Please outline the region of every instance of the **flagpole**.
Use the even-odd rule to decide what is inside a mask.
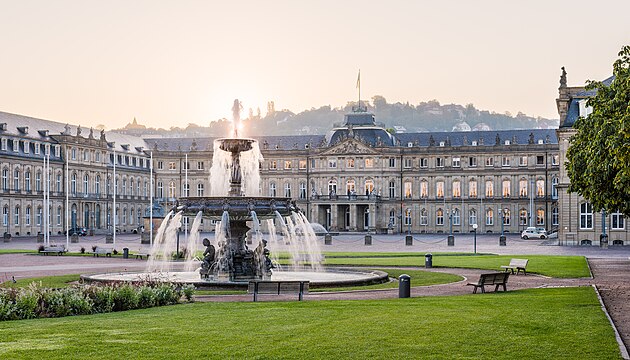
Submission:
[[[46,224],[46,170],[46,158],[44,153],[43,163],[43,167],[42,171],[43,177],[43,194],[42,215],[43,215],[42,224],[43,241],[45,246],[46,246],[50,245],[47,243]]]
[[[47,159],[47,194],[46,215],[46,232],[48,240],[48,245],[50,245],[50,179],[51,175],[50,166],[50,154],[48,151],[46,155]]]
[[[69,246],[69,162],[68,149],[66,149],[66,171],[65,186],[66,200],[65,213],[66,241],[66,250],[68,250]]]
[[[186,197],[189,197],[188,175],[188,166],[189,168],[188,161],[188,154],[185,154],[185,187],[186,191],[185,193]],[[188,226],[187,228],[188,222],[188,217],[186,217],[184,223],[185,233],[186,243],[188,240]]]
[[[151,248],[153,245],[153,198],[154,194],[153,187],[153,154],[151,151],[150,156],[150,222],[149,226],[150,230],[150,242]]]
[[[113,204],[113,246],[115,249],[116,239],[116,233],[117,217],[116,204],[117,188],[116,169],[116,165],[117,159],[115,149],[113,151],[113,185],[114,189]]]
[[[358,107],[360,111],[361,97],[361,93],[360,76],[360,69],[359,69],[357,81],[358,95]]]

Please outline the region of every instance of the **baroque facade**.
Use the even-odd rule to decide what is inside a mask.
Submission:
[[[311,221],[320,223],[332,231],[367,231],[380,233],[423,232],[432,233],[469,232],[476,223],[480,232],[519,232],[528,226],[544,227],[549,231],[557,229],[561,217],[557,203],[561,155],[555,130],[521,130],[390,134],[368,113],[359,111],[346,115],[343,123],[335,126],[327,135],[281,136],[256,136],[264,159],[260,164],[260,195],[293,198]],[[164,208],[171,208],[181,196],[208,196],[212,193],[209,177],[212,164],[213,138],[141,138],[113,132],[86,135],[79,127],[0,112],[0,161],[3,220],[5,231],[14,235],[36,234],[42,230],[43,187],[41,183],[44,154],[51,148],[51,234],[63,233],[65,226],[65,189],[67,180],[70,202],[68,214],[70,226],[83,226],[96,232],[112,231],[114,160],[116,164],[117,194],[116,198],[117,228],[122,232],[135,231],[147,213],[150,199],[150,158],[153,157],[154,200]],[[209,221],[202,228],[210,231],[213,226]]]

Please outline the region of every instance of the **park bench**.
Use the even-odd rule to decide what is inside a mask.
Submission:
[[[98,257],[100,256],[98,255],[104,255],[107,257],[111,257],[113,252],[113,248],[100,247],[96,247],[93,253],[93,256]]]
[[[308,293],[309,281],[264,281],[250,281],[248,287],[248,293],[253,294],[253,300],[255,303],[258,299],[258,294],[271,294],[275,295],[288,294],[298,294],[298,300],[302,302],[304,293]]]
[[[49,246],[44,246],[43,250],[39,251],[45,255],[49,255],[47,254],[52,253],[59,255],[63,255],[63,253],[67,252],[65,245],[53,245]]]
[[[510,271],[513,274],[515,274],[515,270],[517,275],[522,271],[525,276],[526,274],[526,268],[528,261],[528,259],[511,259],[509,265],[505,266],[506,265],[501,266],[505,271],[506,272]]]
[[[477,283],[468,283],[467,286],[473,286],[474,288],[473,294],[476,293],[478,288],[481,288],[481,292],[485,294],[485,286],[495,286],[495,291],[496,293],[501,285],[503,287],[503,291],[507,291],[506,286],[510,273],[508,272],[499,272],[495,273],[491,273],[481,274],[479,279]]]
[[[145,252],[141,252],[140,249],[138,252],[134,252],[134,254],[133,254],[136,258],[137,259],[141,259],[141,260],[145,258],[146,256],[147,260],[150,254]]]

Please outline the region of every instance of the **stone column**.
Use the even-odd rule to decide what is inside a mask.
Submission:
[[[351,204],[350,207],[350,231],[357,231],[357,205],[355,204]]]

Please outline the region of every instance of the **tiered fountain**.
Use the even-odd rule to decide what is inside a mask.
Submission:
[[[215,140],[210,180],[212,197],[183,197],[166,217],[157,232],[145,273],[108,274],[85,276],[87,281],[136,281],[148,278],[169,281],[194,283],[197,287],[230,287],[241,286],[251,280],[310,280],[313,285],[330,285],[372,283],[386,279],[385,273],[366,271],[323,271],[321,264],[323,258],[318,243],[318,239],[308,221],[290,198],[259,197],[259,163],[262,158],[256,140],[239,137],[240,115],[240,103],[235,99],[233,110],[234,116],[233,137]],[[182,272],[181,263],[170,261],[171,254],[177,251],[175,245],[183,216],[195,216],[186,247],[186,261]],[[203,239],[205,250],[201,262],[196,257],[199,240],[199,229],[202,219],[216,220],[214,245],[209,239]],[[281,250],[291,255],[292,266],[284,269],[278,264],[278,254]],[[264,240],[260,227],[261,220],[267,229],[268,239]],[[248,248],[247,244],[256,245],[254,250]],[[273,255],[267,247],[268,243],[274,250]],[[277,237],[277,228],[282,235]]]

